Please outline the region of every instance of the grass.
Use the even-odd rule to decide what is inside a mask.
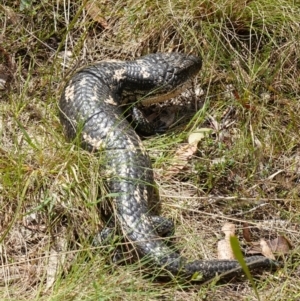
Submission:
[[[212,282],[200,286],[177,282],[159,283],[153,279],[142,262],[120,266],[110,262],[110,253],[102,248],[92,249],[91,237],[103,226],[96,207],[106,197],[105,186],[101,172],[102,157],[89,154],[76,145],[65,141],[59,121],[57,103],[65,82],[76,68],[103,59],[129,59],[157,51],[178,51],[202,55],[204,64],[195,84],[201,93],[180,99],[175,113],[185,118],[165,134],[143,140],[153,161],[156,180],[161,198],[161,214],[174,220],[176,224],[176,239],[183,255],[193,259],[211,259],[217,256],[216,244],[222,236],[220,229],[226,221],[235,221],[241,241],[244,222],[250,223],[255,240],[285,235],[294,247],[284,256],[285,266],[275,273],[266,272],[255,282],[260,300],[299,300],[299,244],[300,148],[299,141],[300,41],[299,22],[300,4],[296,1],[278,0],[256,1],[152,1],[99,1],[87,11],[81,1],[51,1],[33,2],[26,10],[20,11],[18,1],[5,1],[0,6],[1,33],[0,38],[0,78],[7,76],[6,86],[0,92],[0,260],[0,300],[7,300],[257,300],[248,280],[220,285]],[[166,179],[164,172],[174,160],[174,155],[194,129],[211,127],[214,132],[199,143],[198,149],[183,170]],[[182,101],[189,102],[182,110]],[[164,110],[168,113],[171,109],[169,104]]]

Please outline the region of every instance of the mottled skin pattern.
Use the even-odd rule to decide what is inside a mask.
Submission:
[[[68,138],[73,140],[78,134],[82,142],[83,147],[90,151],[105,150],[106,162],[104,167],[110,175],[108,183],[110,192],[118,195],[112,200],[115,210],[115,218],[127,240],[131,242],[141,256],[147,257],[151,262],[175,275],[191,278],[195,272],[199,272],[203,280],[211,278],[218,274],[235,269],[241,271],[238,262],[226,260],[196,261],[190,262],[168,247],[158,235],[152,220],[149,216],[148,200],[152,199],[153,179],[153,173],[149,157],[138,136],[124,116],[124,103],[134,102],[144,97],[144,102],[153,97],[147,102],[161,101],[180,93],[186,83],[192,79],[199,71],[201,67],[201,59],[196,57],[173,53],[165,54],[150,54],[134,61],[105,61],[79,70],[66,85],[59,103],[60,113],[60,118]],[[270,267],[274,263],[265,257],[258,256],[245,259],[250,267]]]

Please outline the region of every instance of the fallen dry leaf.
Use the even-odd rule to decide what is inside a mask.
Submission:
[[[218,255],[217,255],[219,260],[234,260],[235,258],[232,249],[228,240],[224,239],[219,241],[217,247],[218,251]]]
[[[261,253],[266,257],[270,259],[275,260],[274,254],[273,253],[268,243],[263,239],[260,240]]]
[[[212,131],[212,129],[210,128],[201,128],[191,133],[188,138],[188,143],[192,145],[192,144],[196,144],[204,138],[208,136]]]
[[[274,239],[269,242],[270,247],[273,253],[281,254],[285,254],[289,252],[293,247],[292,245],[286,237],[282,236],[278,236],[278,237]]]
[[[243,237],[245,240],[245,241],[250,243],[252,241],[252,237],[251,233],[249,229],[249,225],[248,223],[244,223],[243,226]]]
[[[108,28],[108,24],[104,17],[102,16],[101,15],[101,10],[100,8],[95,1],[88,1],[85,6],[86,10],[87,10],[87,14],[95,21],[99,23],[102,27],[106,29]]]
[[[218,259],[221,260],[233,260],[235,259],[230,243],[230,237],[235,235],[235,225],[231,223],[225,223],[223,227],[222,228],[223,233],[224,231],[225,237],[224,239],[219,241],[218,244],[217,248],[218,250]]]
[[[203,128],[195,131],[190,134],[188,138],[188,144],[183,145],[178,148],[174,155],[173,161],[174,163],[166,170],[165,175],[167,179],[177,174],[185,168],[188,162],[197,151],[197,146],[199,142],[200,141],[209,134],[212,130],[208,128]]]
[[[173,160],[171,161],[175,162],[168,168],[167,169],[164,174],[167,179],[177,174],[185,168],[188,163],[188,160],[192,158],[192,156],[196,153],[197,149],[197,145],[196,144],[190,145],[191,144],[186,144],[181,146],[180,146],[178,150],[175,152]]]
[[[73,57],[73,53],[69,50],[65,50],[58,53],[58,58],[60,62],[61,65],[66,68],[71,68],[71,65],[74,58]]]
[[[230,237],[235,235],[235,225],[232,223],[225,223],[222,228],[223,233],[225,234],[225,238],[229,240],[230,240]]]
[[[66,260],[66,256],[67,244],[68,246],[67,240],[64,235],[63,235],[65,231],[63,231],[63,234],[59,237],[57,239],[56,245],[59,250],[59,252],[57,251],[53,248],[51,248],[49,252],[49,257],[46,272],[46,289],[50,289],[53,285],[55,282],[57,277],[58,277],[60,270],[61,267],[65,267]]]
[[[49,259],[47,267],[47,272],[46,285],[46,289],[47,289],[51,288],[54,283],[55,282],[58,271],[59,263],[58,256],[60,255],[53,249],[51,249],[49,255]]]
[[[266,256],[266,257],[273,258],[268,256],[265,253],[271,252],[273,254],[277,254],[279,255],[286,254],[293,248],[291,243],[283,236],[278,236],[277,238],[270,240],[260,240],[260,242],[252,242],[252,244],[250,248],[247,253],[252,254],[262,254]],[[271,250],[267,250],[267,246],[269,249]]]

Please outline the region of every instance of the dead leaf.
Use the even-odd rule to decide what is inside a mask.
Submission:
[[[60,269],[61,267],[65,267],[66,259],[66,252],[68,244],[64,234],[64,230],[60,238],[59,236],[57,239],[56,245],[59,251],[58,251],[53,248],[52,247],[49,253],[49,258],[46,273],[47,273],[46,282],[46,289],[48,289],[52,287],[55,282],[56,279],[59,275]]]
[[[32,231],[43,231],[47,229],[47,227],[46,225],[42,225],[41,221],[40,223],[40,218],[37,213],[33,212],[30,213],[25,215],[24,214],[23,221],[23,225],[28,229]]]
[[[85,7],[87,11],[87,13],[93,20],[97,22],[105,29],[109,28],[108,27],[108,24],[104,17],[101,14],[101,9],[97,4],[95,1],[88,1]]]
[[[170,178],[172,176],[177,174],[185,168],[188,162],[197,151],[197,146],[198,142],[208,135],[208,134],[213,131],[209,128],[201,128],[191,133],[188,138],[188,144],[183,145],[175,152],[173,162],[175,162],[173,165],[166,170],[165,175],[166,178]]]
[[[270,259],[275,260],[274,254],[273,253],[268,243],[263,239],[260,240],[261,253],[266,257]]]
[[[232,223],[225,223],[222,228],[222,230],[225,235],[225,239],[230,240],[230,237],[235,235],[235,225]]]
[[[191,133],[188,138],[188,143],[191,144],[196,144],[204,138],[208,136],[212,131],[212,129],[210,128],[201,128]]]
[[[47,266],[47,271],[46,286],[46,290],[50,288],[51,288],[55,281],[57,275],[59,263],[58,256],[60,255],[53,249],[50,250],[48,265]]]
[[[219,260],[235,260],[235,258],[231,247],[229,242],[225,239],[219,241],[217,247],[218,251],[218,255],[217,255]]]
[[[251,242],[251,246],[250,247],[247,251],[247,255],[248,254],[254,255],[261,254],[261,249],[260,242]]]
[[[67,68],[71,68],[72,61],[74,60],[73,53],[71,51],[67,50],[63,51],[62,51],[58,53],[58,59],[59,59],[61,63],[60,63],[63,67]]]
[[[223,233],[224,231],[225,237],[224,239],[219,241],[218,244],[217,248],[218,250],[218,259],[221,260],[233,260],[235,259],[230,243],[230,237],[235,235],[235,225],[231,223],[226,223],[222,228]]]
[[[243,226],[243,237],[245,240],[245,241],[250,243],[252,241],[252,237],[251,233],[249,229],[249,225],[248,223],[244,223]]]
[[[247,253],[252,254],[262,254],[268,257],[267,255],[270,251],[273,254],[279,254],[277,255],[287,254],[293,247],[291,243],[283,236],[278,236],[277,238],[270,240],[262,240],[261,238],[260,242],[253,242],[250,249],[249,249]],[[270,250],[267,249],[268,246]]]
[[[288,253],[293,247],[292,245],[286,237],[282,236],[278,236],[278,237],[274,239],[269,242],[270,247],[273,253],[284,254]]]
[[[174,157],[172,161],[174,162],[165,172],[165,176],[167,179],[177,174],[185,168],[188,163],[188,160],[192,158],[192,156],[196,153],[197,149],[197,145],[195,144],[189,145],[191,144],[186,144],[184,145],[183,145],[175,152]]]

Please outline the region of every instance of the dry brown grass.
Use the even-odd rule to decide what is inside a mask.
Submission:
[[[142,263],[124,266],[108,265],[109,253],[105,250],[91,248],[91,237],[101,226],[96,205],[103,199],[104,190],[100,173],[101,159],[85,152],[76,145],[66,143],[57,116],[57,101],[66,78],[78,67],[105,58],[130,59],[150,52],[163,51],[179,51],[202,55],[204,65],[195,85],[203,91],[196,96],[193,92],[188,108],[189,118],[160,137],[152,137],[144,141],[153,159],[156,177],[162,202],[162,215],[172,218],[176,224],[176,239],[183,253],[190,258],[212,259],[216,257],[216,243],[222,236],[220,229],[226,220],[236,222],[240,239],[242,225],[246,222],[251,225],[254,239],[285,235],[293,245],[283,268],[275,273],[265,273],[256,282],[261,300],[299,300],[299,216],[300,176],[299,113],[300,63],[299,4],[284,0],[252,1],[193,1],[174,0],[165,2],[129,0],[125,1],[97,1],[97,7],[89,5],[89,13],[80,0],[73,4],[62,1],[34,3],[26,11],[19,11],[18,1],[5,1],[0,7],[1,32],[0,37],[0,78],[6,85],[0,92],[0,238],[0,300],[253,300],[257,300],[247,280],[220,285],[210,283],[200,286],[173,282],[160,284],[148,276]],[[185,142],[189,133],[200,127],[210,127],[214,132],[201,142],[197,152],[183,171],[166,180],[164,170],[169,166],[178,147]],[[179,104],[178,115],[182,112]]]

